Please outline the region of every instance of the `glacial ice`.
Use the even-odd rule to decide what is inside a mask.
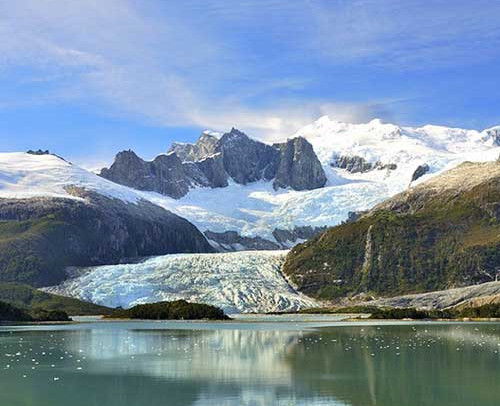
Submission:
[[[179,299],[219,306],[229,313],[239,313],[295,310],[319,305],[316,301],[297,292],[290,286],[280,271],[287,251],[242,251],[242,252],[218,254],[179,254],[154,257],[139,263],[102,266],[78,270],[76,277],[68,280],[57,286],[45,288],[48,292],[77,298],[106,306],[127,308],[137,304]]]

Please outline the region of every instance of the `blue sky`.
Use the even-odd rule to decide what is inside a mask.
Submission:
[[[376,117],[402,125],[438,124],[481,129],[500,123],[500,0],[243,0],[230,2],[226,0],[3,0],[0,7],[0,151],[47,148],[72,160],[90,167],[107,164],[118,150],[132,148],[147,159],[166,150],[173,140],[194,141],[203,129],[227,130],[234,126],[264,140],[275,140],[291,135],[299,128],[325,114],[339,120],[362,122]]]

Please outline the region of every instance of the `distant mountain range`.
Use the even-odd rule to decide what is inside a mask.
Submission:
[[[254,139],[235,129],[224,134],[204,132],[195,144],[174,143],[167,152],[147,162],[131,151],[120,152],[112,165],[98,176],[45,151],[31,151],[27,153],[0,153],[0,281],[28,283],[33,286],[55,285],[67,278],[67,267],[117,264],[140,257],[176,253],[204,253],[222,251],[287,249],[318,235],[329,236],[335,241],[338,230],[348,230],[356,245],[344,247],[353,262],[338,262],[334,269],[327,258],[337,254],[317,240],[295,249],[287,261],[286,272],[301,291],[320,298],[367,292],[396,294],[485,281],[493,274],[486,255],[473,257],[482,265],[465,265],[459,257],[451,257],[441,251],[431,253],[446,262],[437,275],[425,273],[426,266],[438,266],[421,258],[416,246],[405,245],[407,262],[420,273],[400,277],[398,273],[405,262],[376,265],[365,268],[367,219],[381,217],[382,224],[395,228],[387,234],[393,245],[383,250],[401,246],[400,241],[420,241],[414,235],[404,234],[401,221],[413,218],[384,210],[352,222],[365,211],[411,186],[410,191],[422,191],[420,184],[465,161],[495,161],[500,152],[500,127],[480,131],[431,126],[418,128],[400,127],[375,120],[365,124],[339,123],[323,117],[282,142],[270,145]],[[482,214],[468,224],[452,223],[469,233],[480,222],[494,221]],[[386,233],[376,222],[370,230],[375,240]],[[400,258],[377,250],[373,242],[373,258]],[[386,270],[394,280],[376,279]],[[442,225],[431,221],[426,227],[439,230]],[[346,221],[350,223],[332,231],[325,230]],[[439,247],[456,247],[451,239]],[[469,175],[462,170],[460,176],[467,182]],[[434,241],[424,239],[421,248]],[[441,219],[453,221],[440,212]],[[439,194],[435,200],[445,205]],[[313,263],[309,277],[306,271]],[[464,209],[467,216],[475,214]],[[464,261],[472,260],[468,253]]]
[[[315,235],[326,227],[341,223],[352,213],[365,210],[410,186],[466,161],[486,161],[496,159],[500,152],[500,126],[482,131],[468,130],[428,125],[420,128],[402,127],[375,120],[365,124],[350,124],[333,121],[324,116],[314,123],[303,128],[287,140],[270,145],[258,141],[233,128],[229,133],[203,132],[195,144],[174,143],[166,154],[161,154],[152,161],[144,161],[131,151],[120,152],[109,169],[103,169],[100,176],[138,190],[158,192],[146,194],[148,199],[189,220],[201,230],[216,249],[226,251],[245,249],[279,249],[288,248]]]

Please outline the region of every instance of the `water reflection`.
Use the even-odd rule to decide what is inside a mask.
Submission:
[[[357,406],[380,405],[432,405],[500,405],[500,392],[497,387],[500,380],[500,324],[470,324],[331,327],[313,330],[231,329],[177,330],[142,328],[136,322],[133,327],[117,324],[112,326],[54,331],[33,331],[0,333],[0,405],[121,405],[350,405]]]

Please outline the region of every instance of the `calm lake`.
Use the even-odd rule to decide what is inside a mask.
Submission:
[[[413,323],[399,322],[385,323],[336,321],[326,317],[289,317],[285,322],[279,317],[258,318],[247,317],[231,322],[88,322],[74,325],[0,327],[0,406],[102,406],[265,405],[288,405],[475,406],[500,406],[500,323]]]

